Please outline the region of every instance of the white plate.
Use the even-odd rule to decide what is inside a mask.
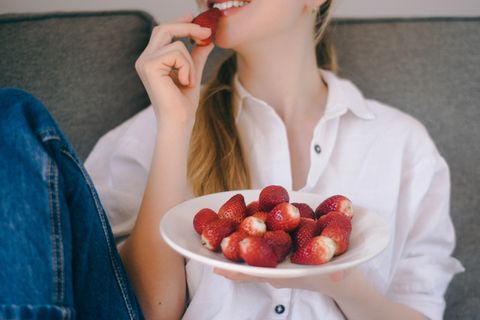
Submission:
[[[275,268],[266,268],[250,266],[244,263],[236,263],[227,259],[220,253],[211,252],[201,244],[200,237],[193,228],[193,217],[201,208],[211,208],[217,212],[221,205],[234,195],[239,193],[243,195],[247,204],[252,201],[257,200],[261,190],[239,190],[213,194],[192,199],[176,206],[167,212],[162,220],[160,227],[160,232],[166,243],[183,256],[204,263],[208,265],[255,276],[277,278],[290,278],[316,274],[323,274],[341,270],[356,266],[374,257],[383,251],[389,243],[389,232],[386,223],[376,214],[354,206],[354,217],[352,221],[352,230],[349,249],[344,254],[334,258],[326,264],[315,266],[300,265],[291,263],[288,257]],[[303,202],[308,204],[314,209],[329,196],[297,192],[289,192],[291,202]]]

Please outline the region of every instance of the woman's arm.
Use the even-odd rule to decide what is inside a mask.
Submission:
[[[149,44],[136,63],[136,68],[152,103],[157,121],[157,135],[149,174],[142,202],[135,225],[129,237],[119,251],[133,285],[145,316],[154,319],[179,319],[184,312],[186,290],[184,260],[181,256],[173,252],[162,240],[159,233],[159,226],[162,216],[168,209],[185,200],[188,188],[186,172],[189,141],[198,105],[201,76],[208,55],[214,46],[195,47],[190,55],[183,44],[178,41],[171,43],[173,39],[187,36],[196,39],[204,39],[210,36],[210,30],[190,23],[193,18],[190,14],[179,22],[161,25],[153,31]],[[171,73],[174,66],[178,73]]]

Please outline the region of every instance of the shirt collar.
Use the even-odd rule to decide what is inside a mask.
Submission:
[[[358,117],[365,120],[371,120],[375,119],[375,115],[369,108],[363,95],[357,87],[347,80],[338,78],[337,76],[330,71],[319,69],[321,75],[328,87],[328,95],[324,118],[329,119],[344,115],[348,110]],[[242,110],[244,101],[248,99],[257,103],[268,106],[266,102],[254,96],[246,90],[239,80],[238,73],[235,74],[233,79],[234,97],[235,119],[237,120]]]

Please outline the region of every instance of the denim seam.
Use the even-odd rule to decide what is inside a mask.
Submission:
[[[113,254],[112,245],[108,235],[107,224],[102,214],[100,214],[103,210],[94,188],[93,184],[86,173],[82,166],[78,162],[76,158],[66,149],[62,149],[62,153],[63,153],[73,161],[79,169],[89,188],[95,204],[97,211],[97,216],[99,217],[107,244],[111,263],[114,269],[114,272],[117,283],[120,287],[125,304],[130,317],[130,319],[135,319],[132,306],[128,297],[126,285],[121,277],[121,273],[120,268],[116,262]]]
[[[51,227],[52,255],[52,265],[54,277],[53,280],[53,301],[57,304],[63,304],[64,296],[64,265],[63,244],[61,230],[61,226],[58,189],[58,178],[59,172],[53,160],[49,158],[48,173],[48,188],[49,196],[50,218]],[[56,138],[52,136],[44,137],[43,141],[54,139]]]

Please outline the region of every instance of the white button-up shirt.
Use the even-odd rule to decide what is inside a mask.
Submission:
[[[327,71],[319,70],[328,87],[328,97],[325,113],[316,126],[310,146],[310,164],[306,184],[300,191],[314,193],[346,195],[357,205],[378,213],[386,220],[392,233],[391,242],[385,251],[360,267],[372,284],[393,301],[405,304],[421,312],[432,319],[441,319],[445,306],[443,295],[453,275],[463,270],[461,264],[451,256],[455,241],[454,229],[449,214],[450,183],[448,166],[439,153],[423,125],[407,114],[373,100],[367,100],[351,82],[341,79]],[[276,289],[267,284],[233,282],[215,274],[211,267],[189,260],[186,266],[190,302],[183,319],[201,320],[292,319],[298,320],[321,319],[344,319],[332,299],[316,292],[294,289]],[[114,235],[120,241],[128,235],[134,224],[143,194],[152,156],[157,123],[151,106],[101,138],[86,162],[86,166],[96,186],[111,223]],[[253,188],[260,189],[267,185],[276,184],[292,189],[291,164],[285,125],[270,105],[247,92],[235,75],[234,82],[234,103],[236,123],[251,173]]]

